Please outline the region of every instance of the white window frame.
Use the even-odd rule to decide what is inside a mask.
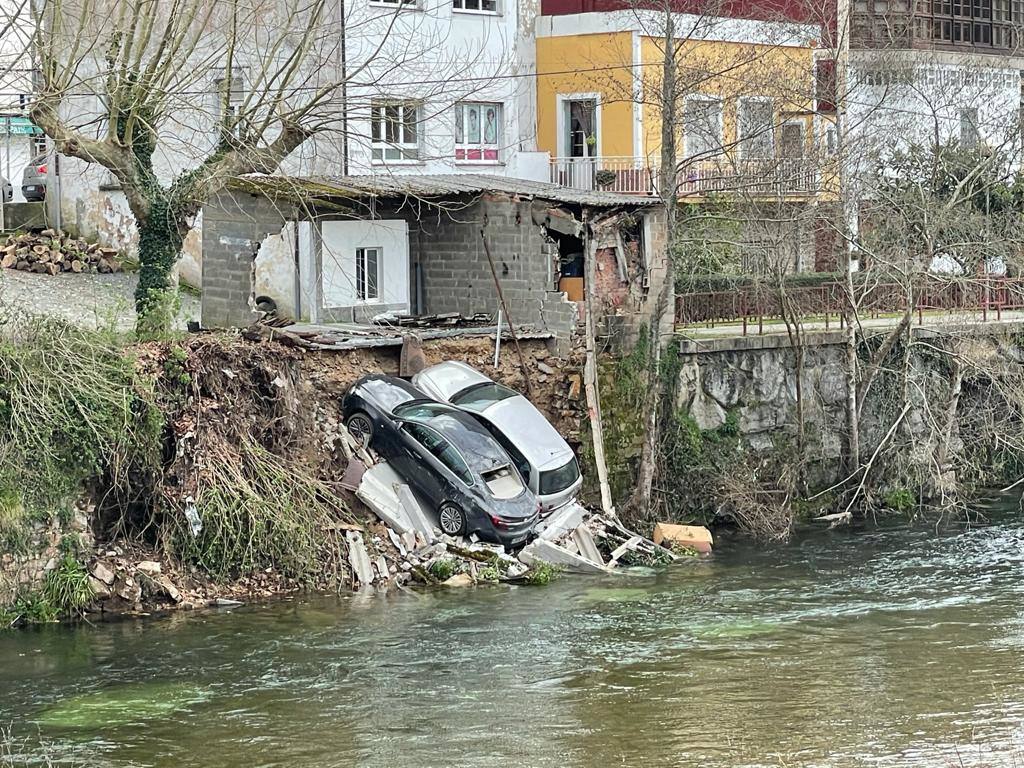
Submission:
[[[774,101],[770,96],[745,96],[737,98],[736,129],[736,144],[739,150],[738,155],[740,160],[771,160],[776,158],[776,147]],[[770,119],[766,139],[764,133],[758,133],[753,138],[757,140],[763,140],[769,149],[769,154],[765,156],[750,157],[746,136],[742,134],[743,121],[741,116],[744,106],[747,102],[767,103],[771,111]]]
[[[683,139],[684,157],[699,157],[700,153],[694,153],[688,139],[688,126],[685,119],[686,109],[691,102],[714,103],[718,104],[718,119],[717,132],[718,148],[713,154],[703,154],[702,159],[709,159],[721,155],[724,150],[724,103],[721,97],[709,94],[691,94],[684,97],[683,124]]]
[[[422,103],[413,100],[395,99],[371,99],[370,124],[371,162],[376,165],[399,164],[411,164],[423,162],[420,156],[420,116],[422,109]],[[378,110],[385,110],[390,107],[396,107],[401,111],[397,124],[404,137],[405,119],[405,111],[412,110],[414,114],[412,124],[414,135],[414,142],[401,141],[394,142],[386,140],[386,128],[388,121],[383,114],[378,115]],[[401,157],[386,157],[389,150],[399,153]],[[374,136],[375,128],[379,133],[379,138]],[[375,156],[379,153],[380,157]]]
[[[557,149],[559,157],[568,157],[570,150],[567,140],[568,132],[566,121],[567,105],[570,101],[593,100],[595,104],[594,122],[597,129],[597,138],[594,157],[599,158],[603,156],[602,145],[603,140],[602,119],[602,94],[597,92],[581,92],[577,93],[559,94],[556,97],[557,117]]]
[[[228,92],[227,111],[233,117],[237,117],[239,107],[245,104],[247,91],[246,79],[246,69],[242,67],[233,67],[230,73],[225,69],[220,69],[214,72],[214,91],[216,102],[214,112],[218,126],[222,125],[227,116],[222,111],[224,104],[223,99],[225,84],[227,84]],[[240,122],[236,122],[234,127],[236,138],[242,126]],[[239,85],[235,87],[236,80]]]
[[[381,303],[381,291],[382,285],[384,252],[382,246],[363,246],[355,249],[354,262],[355,299],[357,304],[374,304]],[[376,251],[376,273],[375,296],[368,296],[370,284],[367,278],[366,251]]]
[[[503,102],[491,101],[467,101],[455,103],[455,162],[461,164],[498,164],[502,162],[502,151],[504,135],[505,106]],[[465,141],[468,131],[466,120],[469,108],[475,106],[480,107],[481,115],[479,129],[480,141],[475,143],[469,143]],[[484,143],[484,124],[483,111],[490,107],[497,107],[495,143]],[[479,149],[481,158],[469,158],[464,155]],[[494,149],[495,157],[487,158],[483,156],[490,149]],[[458,132],[461,123],[463,132],[463,142],[459,143]],[[463,157],[458,157],[460,151],[464,153]]]
[[[485,15],[483,16],[500,16],[502,9],[501,0],[452,0],[452,12],[456,14]],[[464,7],[469,2],[474,2],[481,6],[486,2],[494,2],[494,10],[485,9],[481,7],[476,9]],[[463,7],[459,6],[460,2]]]

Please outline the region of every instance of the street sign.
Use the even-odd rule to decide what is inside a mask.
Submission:
[[[31,122],[30,118],[21,116],[11,116],[7,117],[0,117],[0,131],[9,136],[18,135],[23,136],[42,135],[42,130],[36,126]]]

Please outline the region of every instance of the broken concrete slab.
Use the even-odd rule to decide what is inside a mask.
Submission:
[[[610,558],[610,564],[615,564],[625,553],[636,550],[643,540],[643,536],[635,535],[612,551]]]
[[[407,484],[402,484],[397,487],[397,494],[402,512],[410,522],[413,529],[422,536],[426,541],[431,542],[437,538],[430,518]]]
[[[546,540],[556,540],[576,529],[582,522],[587,513],[586,508],[574,501],[553,512],[536,526],[535,530],[539,537]]]
[[[519,552],[519,559],[528,565],[533,565],[537,563],[545,563],[562,568],[568,571],[583,573],[610,573],[610,569],[598,563],[571,552],[565,548],[551,541],[538,538]]]
[[[141,561],[136,564],[136,570],[150,576],[159,575],[161,572],[161,563],[154,561]]]
[[[575,543],[580,554],[588,559],[604,566],[604,560],[598,548],[591,532],[586,526],[579,526],[571,535],[571,539]]]
[[[345,535],[349,550],[349,563],[356,579],[361,586],[368,586],[372,584],[374,576],[370,559],[366,551],[365,544],[361,535],[353,531],[348,531]]]
[[[356,492],[357,497],[362,501],[390,528],[401,534],[408,532],[420,533],[427,542],[433,542],[435,537],[429,517],[403,479],[385,462],[379,462],[364,472]]]

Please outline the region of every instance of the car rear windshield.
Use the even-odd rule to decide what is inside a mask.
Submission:
[[[569,462],[562,466],[553,470],[541,472],[539,478],[539,494],[546,495],[561,492],[575,483],[580,475],[577,460],[573,457]]]
[[[504,386],[494,383],[482,383],[466,389],[451,397],[451,403],[470,410],[483,410],[496,402],[516,396],[516,392]]]

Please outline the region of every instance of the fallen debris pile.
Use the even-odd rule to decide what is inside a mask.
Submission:
[[[86,272],[112,273],[121,271],[122,267],[117,258],[118,251],[71,236],[61,231],[47,229],[37,233],[26,233],[11,235],[0,250],[0,267],[11,269],[53,275],[63,272],[81,273]]]
[[[344,448],[351,457],[342,485],[351,490],[384,524],[384,534],[402,558],[395,569],[385,563],[375,568],[357,536],[349,542],[350,564],[354,575],[363,586],[388,579],[389,569],[400,585],[416,580],[422,583],[461,586],[488,581],[531,582],[531,574],[550,573],[551,568],[580,573],[611,573],[621,566],[661,566],[678,559],[673,552],[627,529],[616,518],[592,513],[574,501],[549,515],[536,529],[537,537],[513,557],[500,546],[480,542],[474,537],[457,539],[442,535],[405,480],[384,461],[376,461],[364,450],[358,449],[346,430],[343,438]]]

